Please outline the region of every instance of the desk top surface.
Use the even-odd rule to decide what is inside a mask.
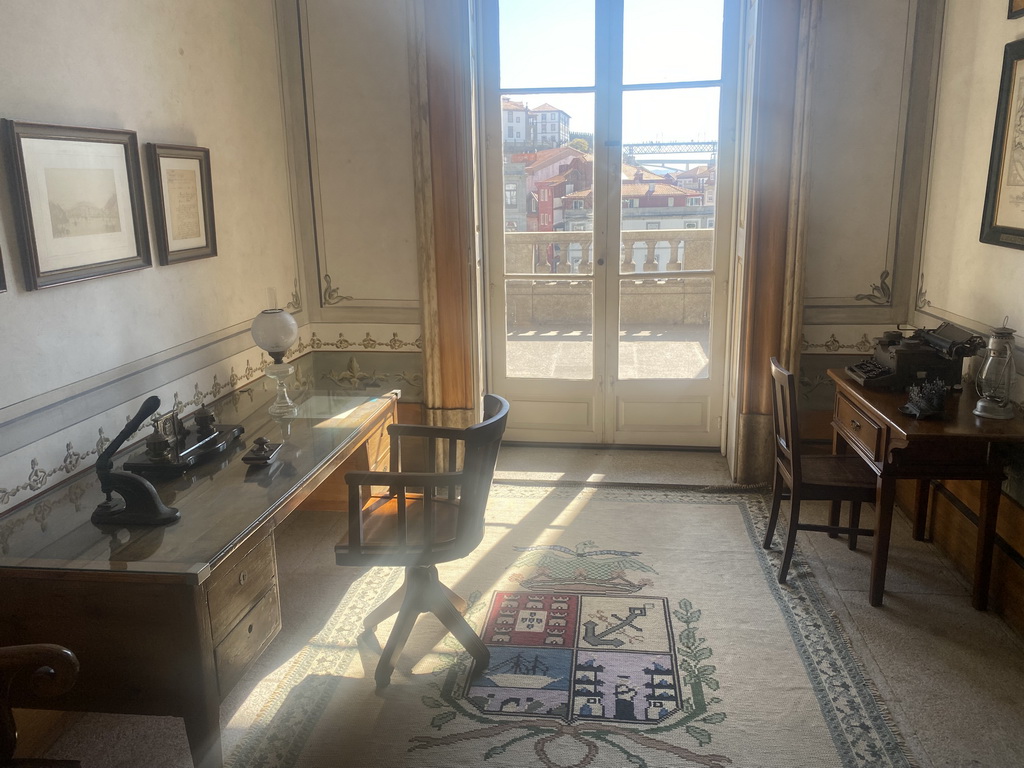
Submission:
[[[260,381],[211,405],[219,424],[241,424],[245,431],[226,451],[170,480],[152,480],[164,504],[179,509],[181,519],[164,526],[99,527],[89,520],[96,505],[104,500],[98,477],[92,469],[0,517],[0,568],[36,569],[157,574],[198,583],[206,578],[212,566],[287,503],[312,476],[364,439],[364,428],[394,406],[395,396],[356,397],[323,391],[307,391],[294,397],[299,412],[292,418],[271,418],[267,409],[274,397],[273,384]],[[241,460],[254,439],[261,436],[284,445],[273,465],[252,467]],[[116,468],[142,452],[145,446],[139,442],[115,458]],[[135,437],[144,437],[148,432],[145,425]]]
[[[1019,415],[1005,420],[977,417],[972,412],[977,400],[970,390],[950,396],[943,418],[917,419],[901,412],[899,408],[907,403],[908,397],[905,392],[894,392],[868,388],[856,382],[842,369],[830,369],[826,372],[836,384],[838,390],[847,394],[852,400],[904,438],[917,440],[938,439],[966,439],[990,442],[1024,442],[1024,420]]]

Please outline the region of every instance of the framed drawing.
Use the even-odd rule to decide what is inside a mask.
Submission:
[[[216,239],[210,169],[210,157],[208,148],[149,143],[149,153],[154,213],[160,264],[169,264],[216,255]]]
[[[1008,5],[1008,18],[1012,19],[1024,16],[1024,0],[1009,0]]]
[[[1016,248],[1024,249],[1024,65],[1024,39],[1005,45],[987,185],[980,238],[982,242]]]
[[[9,160],[13,202],[28,291],[147,267],[151,265],[138,144],[135,132],[125,130],[81,128],[3,120],[3,132]]]

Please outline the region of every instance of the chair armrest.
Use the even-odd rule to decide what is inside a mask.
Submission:
[[[65,647],[54,644],[31,644],[0,647],[0,678],[7,686],[17,675],[27,675],[32,692],[41,696],[57,696],[71,689],[78,675],[79,663],[74,653]]]
[[[420,437],[446,439],[465,439],[465,429],[440,427],[436,426],[405,424],[392,424],[388,426],[388,435],[399,436]]]

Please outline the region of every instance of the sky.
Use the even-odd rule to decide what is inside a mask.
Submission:
[[[512,98],[535,107],[547,102],[571,115],[571,131],[593,132],[593,94],[530,94],[533,88],[593,86],[595,77],[594,0],[499,0],[502,89],[517,89]],[[721,76],[721,34],[724,0],[624,0],[623,75],[625,84],[646,84],[662,82],[716,80]],[[674,90],[627,91],[623,105],[623,142],[707,140],[717,138],[718,114],[718,88]]]

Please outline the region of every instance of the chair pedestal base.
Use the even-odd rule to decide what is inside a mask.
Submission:
[[[394,627],[387,641],[375,671],[375,678],[378,690],[387,687],[397,661],[420,613],[433,613],[471,655],[475,661],[478,673],[486,669],[490,658],[489,650],[476,634],[462,615],[468,603],[439,581],[436,566],[407,566],[404,584],[364,619],[364,629],[371,633],[379,623],[393,614],[398,613]]]

